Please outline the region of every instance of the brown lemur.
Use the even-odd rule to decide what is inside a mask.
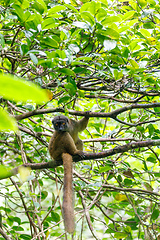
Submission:
[[[74,210],[74,198],[72,182],[72,174],[73,170],[72,163],[73,162],[72,157],[74,155],[78,155],[82,158],[84,157],[82,140],[80,140],[78,136],[78,132],[83,131],[87,126],[89,120],[89,116],[88,113],[90,112],[86,112],[86,116],[81,119],[80,121],[76,121],[71,119],[69,119],[65,116],[61,115],[62,116],[56,116],[52,121],[55,131],[52,136],[49,143],[49,152],[51,156],[55,161],[59,161],[63,160],[64,172],[64,183],[63,198],[63,202],[62,206],[64,222],[65,230],[69,233],[73,234],[73,233],[75,229]]]

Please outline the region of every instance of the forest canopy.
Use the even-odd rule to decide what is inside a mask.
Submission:
[[[104,0],[99,1],[75,0],[54,1],[48,0],[0,0],[0,11],[0,158],[0,239],[23,239],[27,240],[42,239],[100,239],[150,240],[160,239],[160,191],[159,187],[160,167],[160,123],[160,70],[159,66],[160,50],[160,6],[157,0],[120,1]],[[90,118],[88,126],[79,136],[83,141],[85,155],[84,159],[74,158],[73,182],[75,195],[75,211],[76,229],[73,238],[65,232],[63,224],[62,209],[63,169],[62,163],[51,160],[48,150],[48,143],[53,133],[52,118],[61,114],[78,121],[88,112]]]

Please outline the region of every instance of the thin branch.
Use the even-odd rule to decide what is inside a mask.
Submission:
[[[93,228],[90,216],[88,206],[87,208],[84,200],[84,196],[80,190],[78,192],[81,198],[82,203],[84,210],[87,222],[90,230],[92,234],[95,239],[99,240],[99,239],[95,234],[94,228]]]
[[[111,118],[116,119],[119,114],[126,112],[130,110],[137,109],[146,109],[151,108],[160,107],[160,103],[158,102],[154,103],[144,104],[134,104],[123,107],[115,110],[111,112],[106,113],[100,112],[91,112],[87,115],[90,117],[96,117],[107,118]],[[61,108],[49,108],[47,109],[39,109],[28,112],[20,115],[16,115],[14,116],[17,120],[21,120],[32,116],[43,114],[51,113],[56,112],[60,112],[64,113],[65,111],[65,109]],[[86,112],[82,111],[69,110],[68,108],[67,112],[72,115],[81,116],[85,116],[86,114]]]
[[[3,239],[10,240],[12,239],[5,233],[1,227],[0,228],[0,234],[5,238]]]
[[[16,120],[20,120],[33,116],[37,115],[50,113],[57,112],[63,112],[63,113],[65,112],[63,108],[51,108],[49,109],[41,109],[30,111],[26,113],[20,115],[16,115],[14,116]]]
[[[95,138],[93,139],[85,139],[81,141],[86,142],[113,142],[128,141],[136,141],[136,139],[134,138]]]
[[[27,216],[31,226],[33,227],[34,231],[35,234],[39,234],[38,233],[35,223],[34,224],[33,220],[30,215],[24,200],[23,195],[19,189],[17,184],[11,177],[10,179],[11,181],[15,187],[21,199],[23,206],[25,210],[25,212]],[[40,240],[40,237],[37,238]]]
[[[138,100],[142,100],[141,99],[145,97],[143,96],[138,97],[133,100],[124,99],[118,98],[113,97],[115,96],[97,95],[99,96],[95,95],[85,95],[86,98],[93,99],[110,99],[117,102],[126,103],[135,103],[140,101]]]
[[[131,192],[129,193],[134,192],[132,193],[137,192],[146,194],[153,195],[160,197],[160,194],[156,193],[158,192],[153,192],[148,190],[135,188],[128,188],[118,187],[111,185],[107,184],[103,184],[102,186],[103,188],[107,188],[111,190],[109,191],[113,190],[116,191],[120,192],[118,191]]]
[[[154,146],[160,146],[160,139],[156,140],[149,140],[143,141],[133,142],[120,146],[116,146],[115,148],[107,150],[102,152],[96,153],[85,153],[85,158],[84,156],[83,160],[91,160],[103,158],[115,155],[115,154],[127,152],[134,149],[139,148],[149,147]],[[57,161],[59,162],[53,161],[49,161],[51,162],[37,163],[31,163],[23,164],[22,166],[26,167],[30,167],[33,170],[52,168],[55,168],[63,164],[62,161]],[[18,169],[20,166],[17,167],[9,171],[8,175],[5,178],[15,175],[18,173]],[[82,159],[78,156],[73,156],[73,161],[76,162],[82,161]],[[4,177],[0,178],[0,179],[4,179],[2,178]]]

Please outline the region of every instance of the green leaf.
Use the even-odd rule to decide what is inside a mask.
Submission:
[[[50,15],[61,11],[66,9],[66,7],[61,5],[58,5],[53,7],[48,11],[48,15]]]
[[[131,179],[126,179],[128,178],[124,179],[124,184],[127,186],[129,186],[133,184],[133,183]]]
[[[32,238],[30,235],[26,234],[20,234],[20,239],[29,240],[33,239]]]
[[[122,20],[120,16],[107,16],[106,18],[101,21],[103,22],[101,22],[103,26],[105,26],[109,24],[109,25],[114,22],[121,22]]]
[[[87,57],[84,56],[76,58],[76,62],[77,61],[81,60],[86,61],[86,65],[87,63],[87,61],[91,61],[92,59],[92,57]]]
[[[150,32],[146,29],[140,29],[141,34],[145,37],[151,37],[151,36]]]
[[[159,216],[159,214],[160,214],[158,209],[155,209],[152,214],[151,217],[152,220],[156,220]]]
[[[56,48],[56,50],[59,46],[58,42],[54,39],[49,37],[45,37],[47,38],[43,38],[42,42],[41,40],[42,45],[53,48]],[[49,28],[50,30],[50,27]]]
[[[123,77],[123,73],[118,71],[116,68],[113,72],[114,74],[115,80],[121,79]]]
[[[13,217],[13,220],[19,224],[20,226],[21,222],[21,219],[18,217]]]
[[[147,4],[147,0],[137,0],[138,3],[142,8],[146,6]]]
[[[90,12],[94,17],[98,11],[101,7],[101,3],[100,2],[90,1],[92,2],[88,2],[84,4],[83,4],[80,10],[81,14],[83,12],[89,11],[87,12]]]
[[[12,226],[14,222],[12,217],[8,218],[7,217],[6,221],[9,226]]]
[[[123,21],[124,21],[128,20],[132,18],[136,12],[134,11],[128,11],[128,12],[123,15],[122,14]]]
[[[134,69],[138,69],[139,67],[139,66],[136,61],[135,61],[132,59],[129,61],[132,66]]]
[[[71,64],[71,66],[76,66],[74,65],[78,66],[85,65],[85,67],[88,63],[87,62],[77,61],[73,61]],[[88,71],[84,68],[80,68],[83,69],[83,72],[87,72]],[[76,72],[75,69],[74,71]]]
[[[48,192],[46,191],[42,191],[41,194],[41,198],[42,200],[46,199],[47,195],[48,197]]]
[[[15,131],[17,131],[18,130],[17,125],[17,124],[14,118],[9,115],[6,111],[1,108],[0,109],[0,120],[1,118],[0,125],[0,131],[10,130]]]
[[[28,45],[22,43],[22,45],[20,47],[20,52],[22,56],[26,54],[29,50],[29,49]]]
[[[57,222],[61,221],[60,220],[60,216],[56,213],[53,211],[51,213],[52,221]]]
[[[99,173],[106,172],[112,169],[111,166],[107,165],[103,167],[100,167],[99,172]]]
[[[65,4],[63,5],[70,9],[74,12],[79,13],[79,12],[75,7],[70,4]]]
[[[91,26],[93,26],[95,22],[94,17],[88,12],[82,12],[81,15],[83,19],[91,24]]]
[[[119,39],[120,36],[118,32],[111,28],[106,28],[105,30],[101,30],[99,31],[100,33],[101,34],[105,36],[110,37],[112,39]]]
[[[145,160],[152,163],[156,163],[157,161],[158,160],[154,157],[150,156]]]
[[[47,11],[47,7],[44,1],[42,0],[33,0],[35,1],[35,5],[37,5],[38,9],[40,12],[41,13],[46,12]]]
[[[69,96],[65,96],[61,98],[60,98],[58,102],[58,104],[64,103],[62,104],[64,104],[70,100],[70,97]]]
[[[0,165],[0,180],[10,177],[13,175],[10,170],[11,169],[3,165]]]
[[[106,16],[107,15],[107,11],[105,9],[101,8],[98,10],[97,16],[96,14],[96,17],[99,22],[103,20]]]
[[[27,10],[24,14],[23,18],[24,22],[26,22],[34,19],[34,15],[30,15],[32,14],[28,11]],[[31,20],[30,18],[31,16]]]
[[[52,18],[50,17],[46,19],[42,22],[42,27],[43,31],[45,29],[50,29],[55,27],[56,25],[55,20]]]
[[[74,96],[75,95],[77,90],[73,84],[72,83],[68,83],[63,86],[68,90],[68,91],[70,95]]]
[[[125,238],[129,235],[126,233],[120,232],[116,232],[114,235],[115,240],[116,239],[120,239]]]
[[[61,68],[63,69],[59,69],[59,73],[60,72],[66,75],[70,76],[74,76],[75,77],[76,76],[74,71],[70,70],[72,69],[65,68]]]
[[[147,127],[149,131],[149,134],[152,135],[154,134],[155,129],[153,125],[154,124],[149,124]]]
[[[160,116],[160,107],[155,107],[154,110],[157,115]]]
[[[149,29],[153,29],[154,27],[154,23],[152,22],[145,22],[143,25],[144,28]]]
[[[16,101],[20,101],[25,102],[28,100],[30,100],[37,103],[43,103],[49,100],[47,94],[47,92],[31,82],[23,80],[22,78],[13,77],[12,75],[6,74],[7,75],[0,74],[0,95],[5,98],[11,100]]]
[[[35,54],[31,53],[29,53],[30,57],[33,62],[33,63],[38,64],[38,60]]]
[[[15,231],[25,231],[23,230],[25,229],[20,226],[14,226],[11,228]]]
[[[111,60],[116,63],[120,64],[124,64],[124,63],[123,59],[118,56],[119,55],[113,55],[113,53],[110,57],[110,61]]]
[[[24,14],[23,10],[19,5],[13,4],[12,6],[14,10],[14,14],[16,14],[19,18],[19,19],[22,23],[24,20],[23,16],[24,18]]]

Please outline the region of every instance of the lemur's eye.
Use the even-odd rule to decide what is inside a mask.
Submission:
[[[58,126],[58,123],[54,124],[57,126]]]
[[[62,124],[65,125],[64,121]]]

